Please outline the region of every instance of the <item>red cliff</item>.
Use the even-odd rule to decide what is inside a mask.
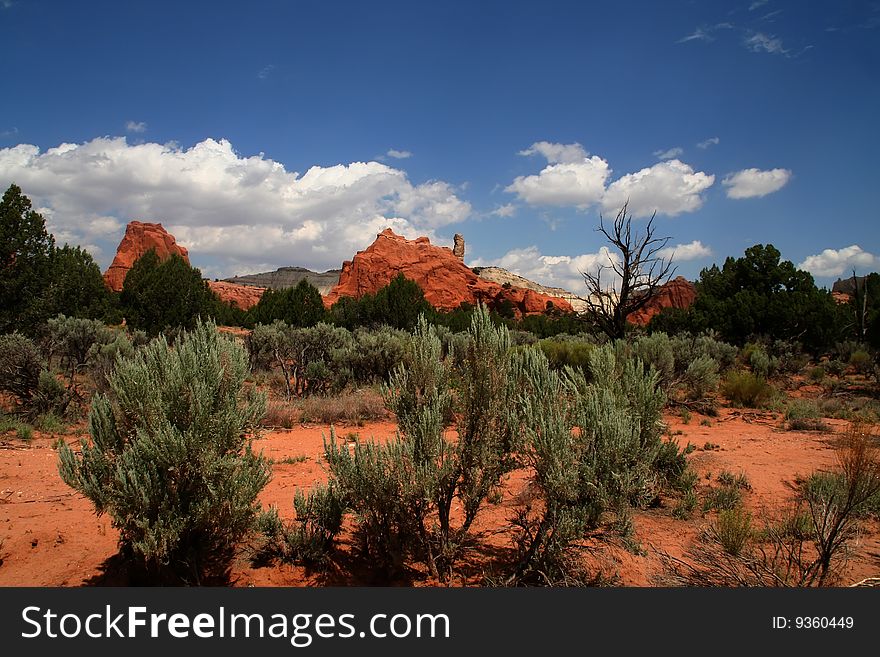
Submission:
[[[208,284],[212,292],[216,294],[221,301],[238,307],[243,310],[247,310],[256,305],[267,288],[242,285],[221,281],[209,281]]]
[[[145,223],[137,221],[132,221],[127,225],[125,235],[120,243],[113,261],[103,276],[106,286],[115,291],[121,291],[125,278],[135,261],[151,249],[155,250],[160,260],[164,260],[175,254],[179,255],[189,264],[187,249],[177,244],[173,235],[169,234],[160,223]]]
[[[562,299],[519,287],[505,287],[479,277],[456,256],[451,249],[432,245],[426,236],[409,241],[386,228],[366,250],[358,252],[352,261],[344,262],[338,283],[323,300],[328,308],[341,297],[359,297],[379,290],[400,273],[417,283],[424,292],[426,300],[437,309],[453,310],[463,303],[474,304],[482,302],[494,309],[506,301],[511,303],[516,316],[543,313],[552,308],[564,312],[573,312],[570,304]]]
[[[660,313],[665,308],[687,309],[694,301],[696,297],[696,290],[693,284],[683,277],[678,276],[661,287],[657,295],[652,299],[639,311],[629,316],[628,320],[634,324],[641,326],[647,325],[653,317]]]

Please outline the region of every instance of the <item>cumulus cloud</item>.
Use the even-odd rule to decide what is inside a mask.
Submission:
[[[564,144],[542,141],[533,143],[529,148],[519,152],[520,156],[542,155],[550,164],[563,163],[580,163],[589,156],[580,143]]]
[[[389,149],[386,154],[388,156],[395,159],[406,159],[412,157],[412,153],[410,151],[404,150]]]
[[[599,202],[604,194],[606,181],[611,172],[607,162],[598,156],[587,157],[582,148],[580,158],[576,161],[569,161],[573,157],[571,147],[581,148],[577,144],[565,146],[541,142],[532,146],[535,151],[545,155],[549,163],[538,175],[518,176],[504,191],[514,193],[522,200],[531,205],[575,206],[581,208],[586,208]],[[560,150],[546,147],[557,146],[570,150]]]
[[[654,156],[661,160],[666,160],[680,157],[684,153],[684,149],[680,147],[674,147],[667,150],[660,150],[653,152]]]
[[[704,245],[699,240],[695,240],[687,244],[681,244],[661,249],[657,252],[657,256],[668,260],[672,260],[675,262],[679,262],[696,260],[707,257],[712,255],[712,250],[708,247]]]
[[[746,38],[744,44],[747,49],[753,52],[764,52],[774,54],[786,54],[790,51],[784,48],[782,41],[778,38],[759,32]]]
[[[585,294],[584,281],[582,272],[596,272],[600,266],[607,267],[619,261],[618,256],[606,247],[601,247],[598,252],[572,256],[559,256],[543,255],[535,245],[524,248],[511,250],[501,257],[493,260],[478,259],[473,262],[472,266],[498,266],[545,286],[560,287],[576,294]]]
[[[697,142],[697,147],[701,149],[707,149],[711,146],[716,145],[720,143],[720,137],[712,137],[698,143]]]
[[[145,132],[147,128],[147,124],[144,122],[137,122],[130,120],[125,123],[125,128],[127,132],[137,133],[141,133]]]
[[[809,256],[799,264],[798,268],[809,272],[818,277],[829,277],[840,276],[845,272],[850,272],[855,269],[866,269],[880,265],[880,259],[870,253],[865,251],[858,245],[852,245],[838,250],[832,249],[825,249],[819,254]]]
[[[793,174],[789,169],[777,168],[770,170],[760,170],[756,168],[749,168],[730,174],[723,179],[722,184],[727,188],[726,193],[729,198],[738,199],[761,197],[777,191],[787,184]]]
[[[491,215],[502,217],[509,217],[513,216],[516,212],[517,208],[514,204],[507,204],[500,206],[490,212]]]
[[[635,217],[645,217],[655,213],[673,216],[686,212],[692,212],[700,208],[703,202],[702,193],[714,183],[714,175],[694,171],[692,167],[675,158],[624,176],[612,183],[608,188],[602,199],[603,209],[607,212],[616,212],[628,201],[628,211]]]
[[[191,253],[197,265],[200,257],[212,257],[214,270],[254,271],[250,265],[299,265],[316,269],[334,268],[356,251],[365,248],[386,226],[409,237],[434,234],[436,228],[464,220],[472,213],[469,203],[457,197],[455,188],[440,180],[414,185],[403,171],[378,162],[356,162],[326,167],[314,166],[301,175],[262,155],[242,156],[225,140],[206,139],[187,149],[174,144],[145,143],[133,145],[120,138],[100,138],[80,144],[63,144],[43,152],[36,146],[24,144],[0,150],[0,179],[14,180],[41,210],[59,241],[96,245],[112,254],[127,222],[134,219],[162,222]]]
[[[696,210],[702,205],[702,193],[714,183],[714,176],[701,172],[696,172],[688,165],[674,158],[624,176],[607,186],[612,171],[607,161],[598,156],[589,156],[580,144],[557,144],[546,142],[537,142],[520,155],[542,154],[549,163],[539,174],[517,177],[505,190],[530,205],[571,206],[584,210],[592,206],[600,206],[606,211],[617,211],[629,199],[629,211],[635,216],[648,216],[655,212],[672,216]],[[657,152],[657,156],[664,156],[681,149],[673,149],[665,153]]]

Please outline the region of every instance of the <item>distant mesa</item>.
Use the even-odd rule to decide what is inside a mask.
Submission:
[[[111,289],[118,292],[122,290],[125,278],[135,261],[153,248],[160,260],[165,260],[175,254],[179,255],[189,264],[188,252],[186,248],[177,244],[174,236],[167,232],[160,223],[146,223],[138,221],[130,221],[127,226],[125,233],[120,243],[113,261],[103,276],[106,286]]]
[[[562,288],[545,286],[520,276],[500,267],[489,266],[485,267],[477,267],[471,268],[477,275],[484,279],[501,285],[505,285],[532,290],[548,296],[562,299],[569,303],[575,312],[583,312],[587,307],[586,302],[575,294]]]
[[[322,295],[326,295],[338,282],[341,269],[330,270],[320,273],[301,267],[282,267],[272,272],[242,275],[223,279],[227,283],[273,289],[283,289],[296,286],[302,280],[306,280],[317,289]]]
[[[410,240],[396,234],[389,228],[378,234],[376,240],[366,249],[357,253],[351,261],[344,262],[338,283],[324,299],[327,308],[342,297],[359,297],[374,293],[391,282],[400,273],[419,285],[431,305],[441,310],[454,310],[464,303],[474,305],[481,302],[496,310],[507,302],[516,316],[544,313],[551,309],[563,312],[572,312],[571,305],[563,299],[520,287],[506,287],[478,276],[450,248],[432,245],[426,236]]]

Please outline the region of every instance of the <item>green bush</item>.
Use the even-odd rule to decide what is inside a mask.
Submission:
[[[873,359],[870,354],[866,350],[860,349],[852,353],[849,358],[849,365],[854,368],[857,373],[866,375],[872,372],[873,368]]]
[[[560,340],[556,338],[543,339],[538,343],[541,350],[547,358],[550,365],[556,369],[561,369],[565,366],[583,368],[587,368],[594,345],[588,342],[572,340]]]
[[[711,489],[704,500],[703,509],[705,511],[713,510],[722,511],[735,509],[742,505],[742,488],[737,485],[732,485],[728,484],[715,488]]]
[[[687,395],[692,400],[704,399],[708,393],[712,392],[717,388],[719,383],[718,364],[713,358],[704,355],[696,358],[689,364],[683,378],[686,387]]]
[[[198,323],[192,333],[184,333],[172,349],[162,336],[128,358],[121,359],[109,379],[109,395],[95,395],[89,419],[91,441],[82,441],[79,456],[66,445],[60,448],[60,473],[64,481],[91,500],[99,514],[108,513],[119,530],[122,550],[154,576],[171,573],[191,583],[202,583],[206,577],[224,576],[237,541],[252,527],[258,510],[257,496],[270,478],[267,461],[251,452],[249,435],[264,412],[265,398],[243,385],[248,372],[246,353],[236,342],[219,334],[214,323]]]
[[[743,407],[758,408],[763,406],[771,401],[775,394],[775,389],[763,378],[752,373],[733,371],[728,374],[722,385],[722,393],[732,404]]]
[[[804,399],[795,399],[790,402],[786,411],[785,418],[788,429],[798,431],[828,431],[828,426],[823,420],[818,406],[816,402]]]
[[[713,528],[718,540],[725,551],[732,556],[738,556],[743,550],[751,537],[751,514],[742,508],[738,507],[720,511],[718,518]]]

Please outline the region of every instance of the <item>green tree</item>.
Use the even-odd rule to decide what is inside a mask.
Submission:
[[[820,352],[828,349],[840,338],[843,315],[828,291],[817,288],[811,275],[798,269],[789,261],[782,261],[780,252],[772,245],[758,244],[747,249],[741,258],[728,257],[721,268],[715,265],[702,271],[696,285],[697,299],[688,310],[664,310],[651,324],[651,330],[663,330],[671,334],[683,330],[699,333],[708,329],[716,330],[725,341],[741,345],[757,336],[771,336],[778,339],[800,341],[809,351]]]
[[[194,327],[199,317],[205,319],[215,317],[218,301],[202,278],[200,270],[192,267],[176,254],[162,262],[154,250],[150,250],[135,262],[125,279],[120,297],[121,308],[128,324],[153,335],[167,329],[179,327],[190,329]]]
[[[62,248],[54,250],[52,256],[52,272],[44,294],[46,314],[50,316],[61,314],[71,317],[92,319],[105,318],[113,307],[113,296],[105,285],[99,268],[90,253],[78,246],[72,246],[65,244]]]
[[[267,290],[256,305],[250,310],[250,318],[253,323],[269,324],[276,320],[280,320],[291,326],[300,327],[311,327],[324,320],[326,313],[321,295],[317,289],[304,278],[295,287],[278,290]]]
[[[17,329],[27,333],[33,333],[37,325],[48,316],[43,298],[44,287],[51,276],[54,239],[47,231],[43,217],[32,209],[32,203],[17,185],[13,184],[6,190],[0,203],[0,332],[5,333]]]

